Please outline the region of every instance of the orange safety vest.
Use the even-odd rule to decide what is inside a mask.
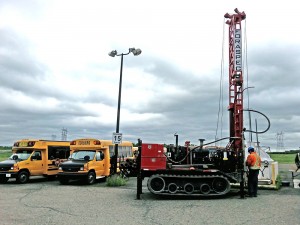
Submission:
[[[247,158],[246,165],[249,166],[250,169],[256,170],[260,169],[261,163],[261,159],[259,155],[255,152],[253,152],[249,154]]]

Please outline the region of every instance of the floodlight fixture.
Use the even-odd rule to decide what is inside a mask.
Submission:
[[[109,53],[108,55],[112,57],[115,57],[117,55],[117,51],[115,50],[114,50],[110,52]]]

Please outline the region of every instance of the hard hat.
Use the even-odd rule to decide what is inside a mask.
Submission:
[[[250,152],[254,152],[254,147],[250,146],[248,149],[249,154]]]

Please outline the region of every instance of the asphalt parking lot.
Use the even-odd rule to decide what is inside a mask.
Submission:
[[[152,195],[148,190],[146,186],[146,179],[143,183],[143,193],[140,200],[136,200],[136,178],[130,178],[126,186],[120,187],[107,187],[104,181],[99,181],[95,184],[90,186],[75,182],[65,185],[60,185],[58,181],[50,181],[43,179],[35,179],[26,184],[22,185],[17,184],[13,181],[0,185],[0,224],[5,225],[11,224],[22,225],[28,225],[57,224],[64,225],[95,224],[99,225],[122,224],[127,224],[131,225],[140,224],[159,224],[163,225],[168,224],[269,224],[300,224],[300,189],[296,189],[291,186],[287,187],[283,187],[279,190],[259,190],[259,194],[257,198],[249,198],[241,199],[237,189],[233,189],[227,196],[220,198],[163,198]]]

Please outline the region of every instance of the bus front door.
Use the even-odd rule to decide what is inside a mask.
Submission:
[[[43,158],[44,157],[46,156],[43,156],[41,151],[35,151],[32,155],[30,159],[29,168],[31,175],[43,175],[43,173],[45,166]]]
[[[95,165],[96,177],[99,177],[104,176],[105,166],[104,153],[102,151],[98,151],[97,153],[96,151],[96,158]]]

